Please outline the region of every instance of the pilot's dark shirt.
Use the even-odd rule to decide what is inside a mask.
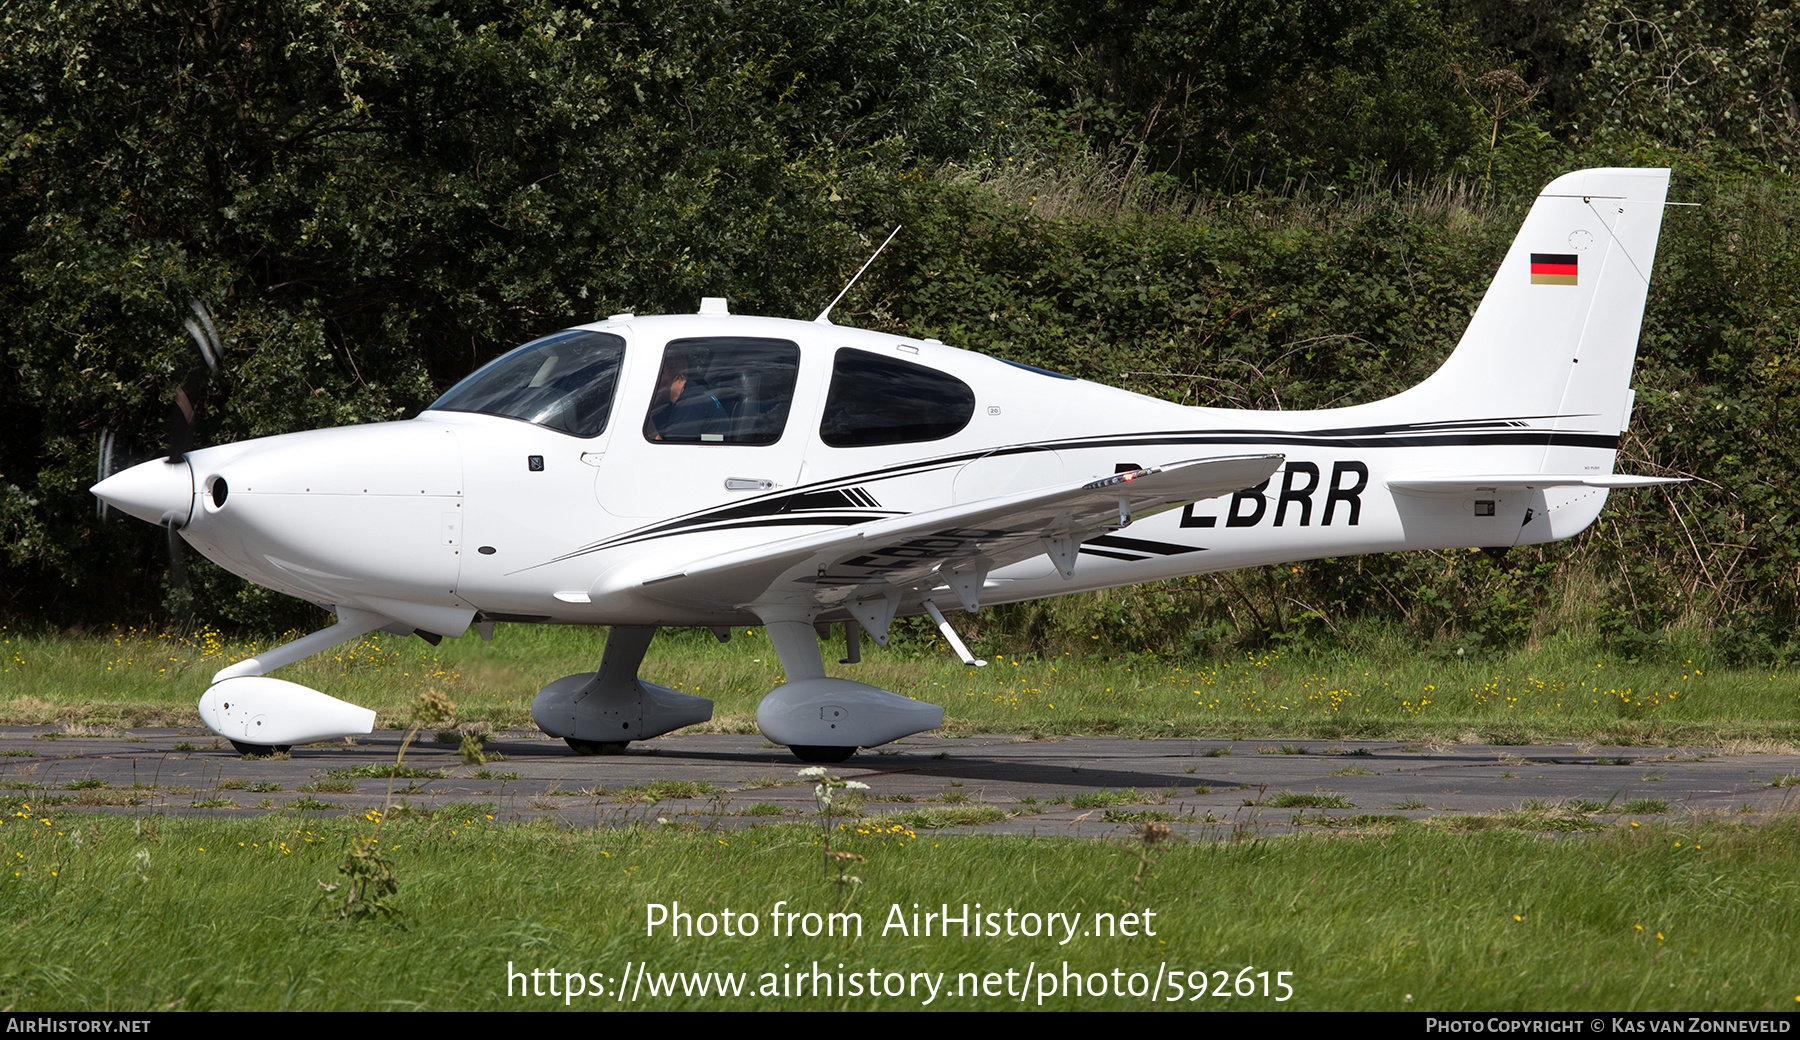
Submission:
[[[722,433],[728,416],[723,406],[704,383],[692,378],[686,382],[678,399],[673,402],[665,402],[652,409],[648,420],[664,440],[681,441],[697,441],[705,434]]]

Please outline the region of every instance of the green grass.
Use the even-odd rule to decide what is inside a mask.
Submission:
[[[868,817],[870,820],[902,823],[914,828],[925,829],[983,825],[996,822],[1004,818],[1006,813],[995,807],[986,805],[961,805],[949,807],[926,807],[883,813]]]
[[[21,810],[15,798],[0,817],[0,904],[10,935],[0,959],[0,1004],[37,1009],[474,1010],[565,1007],[562,998],[506,995],[507,971],[556,970],[618,978],[628,960],[660,972],[765,973],[819,962],[834,972],[939,972],[952,988],[960,973],[1023,972],[1029,963],[1084,972],[1199,972],[1289,971],[1294,999],[1202,997],[1175,1007],[1325,1010],[1788,1009],[1797,992],[1790,964],[1774,956],[1800,927],[1800,822],[1791,817],[1753,826],[1718,817],[1554,839],[1508,825],[1458,831],[1370,816],[1312,837],[1164,844],[935,836],[889,816],[834,829],[832,849],[862,857],[847,864],[860,881],[843,891],[825,877],[818,825],[776,823],[734,833],[680,825],[586,830],[492,824],[480,806],[415,818],[396,811],[378,829],[368,818],[273,814],[254,819],[130,818]],[[1157,934],[1073,939],[880,934],[893,913],[970,903],[992,912],[1139,914]],[[640,990],[636,1001],[570,997],[570,1008],[914,1009],[921,997],[652,997]],[[398,882],[389,919],[344,920],[340,868],[353,837],[374,834]],[[679,901],[690,914],[729,908],[760,918],[755,937],[645,935],[648,904]],[[789,910],[860,912],[862,938],[773,936],[768,922],[779,901]],[[1145,1009],[1145,999],[1046,995],[1044,1010]],[[941,993],[934,1009],[1019,1008],[1017,1000]],[[1140,879],[1139,850],[1153,861]]]
[[[655,802],[667,800],[682,800],[704,797],[718,792],[717,786],[708,781],[689,781],[663,780],[637,785],[633,785],[612,789],[594,788],[595,795],[614,797],[633,802]]]
[[[1303,810],[1354,807],[1339,794],[1282,792],[1260,801],[1317,831],[1276,840],[1237,820],[1225,842],[1117,843],[931,834],[1003,819],[1001,808],[964,802],[960,790],[880,816],[846,798],[830,847],[859,857],[822,870],[820,821],[775,822],[783,809],[766,803],[741,811],[772,822],[736,832],[671,812],[672,825],[580,831],[492,823],[493,806],[392,807],[382,822],[312,796],[355,790],[349,776],[306,784],[286,811],[250,819],[157,817],[155,809],[234,805],[218,791],[275,791],[279,785],[235,780],[150,793],[76,782],[54,795],[15,782],[0,803],[0,903],[11,931],[0,961],[0,1005],[18,1008],[497,1009],[565,1006],[561,1000],[505,996],[507,965],[615,977],[627,961],[659,971],[758,972],[816,961],[890,972],[1003,973],[1034,961],[1086,971],[1293,972],[1294,1000],[1202,998],[1180,1007],[1287,1007],[1306,1010],[1791,1009],[1799,986],[1768,952],[1800,926],[1800,820],[1752,813],[1625,826],[1606,814],[1666,814],[1666,801],[1526,803],[1512,812],[1411,822],[1373,812],[1332,818]],[[1304,741],[1380,737],[1408,743],[1579,740],[1611,745],[1670,743],[1777,752],[1800,740],[1795,674],[1636,664],[1557,645],[1488,662],[1440,662],[1375,647],[1356,657],[1283,652],[1219,661],[1027,659],[996,651],[980,673],[935,657],[871,649],[865,666],[830,671],[946,705],[946,731],[1286,739],[1267,753],[1308,754]],[[29,638],[10,633],[0,672],[0,722],[58,727],[53,739],[125,725],[195,725],[194,698],[220,664],[270,645],[125,633],[105,638]],[[591,632],[512,626],[491,644],[372,637],[280,674],[380,711],[382,726],[399,725],[419,692],[437,687],[458,703],[457,728],[527,726],[530,697],[549,678],[594,668],[602,641]],[[713,731],[752,732],[755,702],[782,677],[766,639],[740,631],[728,647],[681,632],[658,636],[644,676],[717,701]],[[890,908],[967,903],[1036,913],[1157,912],[1157,937],[948,940],[878,934]],[[680,900],[689,911],[850,908],[868,920],[862,940],[643,936],[645,905]],[[342,920],[345,852],[375,828],[400,884],[388,920]],[[642,998],[636,1008],[907,1008],[915,999],[708,998]],[[1153,791],[1075,795],[1110,821],[1151,825],[1176,818]],[[708,797],[711,786],[655,783],[594,794],[644,801]],[[1143,1009],[1143,999],[1057,995],[1044,1009]],[[933,1007],[1000,1009],[1017,1000],[942,996]],[[382,766],[357,776],[429,779],[439,773]],[[131,818],[82,815],[97,806],[137,806]]]
[[[373,779],[389,778],[412,779],[440,779],[445,776],[445,772],[404,766],[396,763],[376,763],[350,768],[327,769],[323,775],[336,779]]]
[[[1271,808],[1356,808],[1343,796],[1330,792],[1316,792],[1308,793],[1285,791],[1266,798],[1260,801],[1246,800],[1245,805],[1258,805]]]
[[[1130,810],[1108,809],[1102,815],[1102,819],[1108,822],[1167,822],[1177,819],[1176,814],[1168,811],[1160,810]]]
[[[1296,821],[1312,826],[1361,829],[1366,830],[1422,825],[1405,817],[1385,814],[1360,813],[1355,815],[1334,817],[1321,815],[1301,818],[1297,816]]]
[[[87,807],[110,806],[134,806],[151,804],[153,798],[140,792],[107,788],[107,789],[83,790],[71,795],[52,795],[40,796],[36,801],[42,806],[74,806]]]
[[[1108,807],[1131,804],[1138,804],[1158,800],[1153,796],[1140,795],[1135,789],[1115,792],[1103,789],[1096,791],[1084,792],[1073,797],[1070,804],[1075,808]]]
[[[974,671],[926,648],[870,649],[862,666],[827,665],[827,671],[945,705],[945,731],[1317,739],[1375,738],[1504,744],[1576,739],[1611,745],[1800,742],[1800,672],[1783,669],[1725,669],[1704,660],[1633,664],[1574,638],[1484,660],[1433,659],[1407,644],[1371,638],[1356,653],[1283,650],[1209,660],[1171,659],[1145,653],[1114,659],[1019,656],[995,646],[990,667]],[[238,641],[207,632],[181,637],[134,631],[78,638],[4,632],[8,652],[0,664],[0,723],[67,726],[197,725],[194,702],[217,667],[272,646],[275,640]],[[420,691],[439,688],[457,703],[456,729],[528,727],[530,699],[551,678],[595,668],[604,640],[596,630],[511,625],[488,644],[471,637],[439,645],[380,633],[281,670],[277,675],[378,710],[380,726],[399,727]],[[739,629],[725,646],[704,632],[660,632],[642,669],[646,678],[715,700],[715,720],[700,729],[753,733],[755,705],[784,675],[762,631]],[[1306,745],[1291,742],[1275,752],[1306,753]]]

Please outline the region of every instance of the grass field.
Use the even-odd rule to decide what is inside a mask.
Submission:
[[[1748,739],[1800,744],[1800,672],[1715,668],[1705,659],[1653,664],[1626,663],[1583,644],[1549,643],[1508,656],[1470,660],[1427,657],[1404,645],[1374,648],[1357,655],[1275,651],[1209,662],[1173,661],[1146,654],[1121,659],[1016,657],[997,652],[985,669],[964,668],[944,650],[907,652],[869,648],[861,666],[827,665],[829,671],[946,706],[945,732],[1341,738],[1370,737],[1513,743],[1550,739],[1578,739],[1610,744],[1727,744]],[[199,724],[194,704],[217,668],[268,647],[204,632],[183,636],[130,631],[89,637],[36,636],[0,631],[0,723]],[[491,643],[469,635],[434,648],[415,638],[377,634],[285,669],[277,674],[379,711],[382,726],[399,725],[420,691],[439,688],[458,705],[460,720],[528,727],[530,699],[550,679],[596,668],[603,640],[594,630],[504,625]],[[641,670],[646,678],[715,700],[714,730],[754,733],[754,706],[783,676],[770,644],[757,630],[736,630],[730,644],[719,645],[705,632],[661,632]]]
[[[118,816],[34,803],[23,789],[0,801],[0,900],[10,932],[0,959],[0,1007],[23,1010],[688,1008],[727,1009],[1790,1010],[1800,1006],[1800,970],[1781,951],[1800,923],[1800,819],[1786,812],[1749,818],[1698,816],[1577,831],[1515,818],[1450,817],[1423,823],[1385,817],[1326,833],[1273,838],[1249,826],[1214,844],[1160,839],[1154,824],[1129,842],[933,835],[904,821],[854,815],[833,820],[829,860],[818,820],[781,819],[746,830],[715,830],[702,815],[656,825],[581,830],[495,823],[484,805],[445,806],[426,814],[273,813],[252,819],[183,818],[127,806]],[[851,675],[946,704],[949,731],[1325,737],[1353,736],[1785,746],[1796,741],[1796,677],[1782,672],[1629,664],[1551,646],[1509,659],[1430,661],[1405,652],[1345,658],[1272,654],[1214,663],[993,658],[980,672],[935,657],[877,650]],[[43,637],[0,631],[0,720],[10,723],[197,724],[192,704],[213,670],[258,648],[209,634]],[[373,637],[282,673],[402,721],[421,691],[441,689],[466,721],[524,725],[533,691],[553,677],[594,667],[601,641],[588,632],[515,627],[488,644]],[[726,647],[693,636],[658,637],[645,675],[718,701],[717,728],[748,731],[756,700],[781,677],[766,640],[741,630]],[[989,915],[996,934],[917,934],[915,910]],[[676,904],[711,935],[645,934],[652,906]],[[861,936],[805,933],[836,913],[860,915]],[[756,920],[756,935],[721,935],[725,911]]]
[[[402,821],[275,815],[239,822],[37,814],[13,802],[0,829],[0,899],[10,931],[0,962],[0,1005],[15,1009],[516,1009],[589,1008],[946,1009],[1791,1010],[1800,994],[1800,971],[1782,951],[1800,925],[1800,827],[1791,819],[1752,828],[1715,820],[1552,840],[1516,830],[1467,835],[1415,824],[1352,837],[1145,845],[1040,839],[944,838],[848,826],[836,832],[833,850],[861,857],[824,867],[818,824],[787,823],[736,833],[640,827],[580,831],[492,825],[475,806]],[[356,840],[373,835],[398,887],[367,920],[343,914],[351,878],[340,870]],[[694,935],[648,932],[654,905],[692,915]],[[923,913],[951,908],[950,934],[922,934]],[[755,935],[722,935],[727,909],[741,934],[755,918]],[[832,979],[828,992],[810,982],[815,964]],[[1000,934],[962,935],[965,903],[974,929]],[[742,995],[719,997],[720,980]]]

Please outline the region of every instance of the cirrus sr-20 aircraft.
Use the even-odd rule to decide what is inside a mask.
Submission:
[[[1667,169],[1594,169],[1561,176],[1541,192],[1452,356],[1426,381],[1387,400],[1321,411],[1250,411],[1186,407],[924,340],[812,322],[733,315],[715,298],[690,315],[618,316],[530,341],[473,373],[411,421],[316,430],[174,453],[109,476],[92,490],[106,504],[173,530],[209,559],[247,579],[335,612],[334,625],[220,670],[198,704],[205,724],[246,753],[370,732],[375,713],[266,673],[376,630],[453,638],[503,622],[611,626],[598,670],[551,681],[532,703],[538,726],[588,753],[708,720],[713,703],[637,677],[657,626],[764,627],[786,674],[756,711],[762,733],[806,761],[829,761],[941,725],[942,708],[824,672],[818,633],[843,622],[851,662],[865,633],[882,644],[894,617],[929,613],[963,660],[977,664],[943,618],[946,611],[1278,562],[1414,549],[1518,546],[1572,537],[1595,519],[1610,491],[1666,481],[1612,473],[1632,406],[1631,374],[1669,178]]]

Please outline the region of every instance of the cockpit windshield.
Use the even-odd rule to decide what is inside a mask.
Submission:
[[[622,337],[598,331],[568,330],[533,340],[498,358],[456,385],[431,405],[430,410],[473,412],[519,419],[580,437],[594,437],[605,430],[610,416],[625,347]]]

